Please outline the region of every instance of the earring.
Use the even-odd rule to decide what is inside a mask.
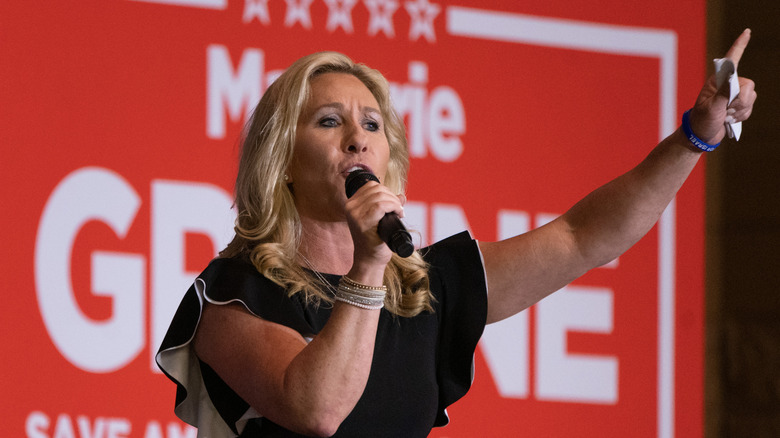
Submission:
[[[285,182],[289,181],[289,176],[286,174],[284,174],[284,178],[283,176]]]

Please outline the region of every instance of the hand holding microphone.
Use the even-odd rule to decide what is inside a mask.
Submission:
[[[382,241],[386,243],[391,250],[402,257],[408,257],[413,253],[414,249],[411,236],[396,213],[390,212],[385,214],[378,224],[377,232]],[[370,180],[379,183],[378,179],[372,172],[362,169],[352,171],[347,177],[345,183],[346,195],[349,198],[361,187]]]

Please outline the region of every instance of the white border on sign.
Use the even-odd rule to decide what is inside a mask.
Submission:
[[[660,76],[659,141],[673,132],[676,127],[677,59],[677,34],[671,30],[640,28],[534,16],[451,6],[447,8],[447,32],[451,35],[490,40],[603,53],[659,58],[660,62]],[[673,199],[659,220],[658,287],[658,365],[657,424],[659,438],[670,438],[674,437],[675,408],[674,404],[675,342],[675,267],[676,203]]]
[[[163,4],[177,6],[194,7],[199,8],[219,10],[225,10],[227,7],[227,0],[134,0],[137,1],[150,3]]]

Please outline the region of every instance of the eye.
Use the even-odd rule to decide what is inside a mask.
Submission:
[[[338,126],[339,122],[337,118],[332,116],[322,118],[319,122],[319,125],[323,127],[334,127]]]
[[[374,132],[379,131],[380,127],[379,123],[373,120],[369,119],[364,122],[364,127],[368,130]]]

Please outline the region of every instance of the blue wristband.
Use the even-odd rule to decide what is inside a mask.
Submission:
[[[689,114],[691,110],[688,110],[683,114],[682,119],[682,124],[681,126],[684,134],[691,143],[699,149],[705,152],[710,152],[716,149],[720,144],[720,142],[716,144],[712,145],[705,142],[698,138],[693,132],[690,125],[690,118]]]

